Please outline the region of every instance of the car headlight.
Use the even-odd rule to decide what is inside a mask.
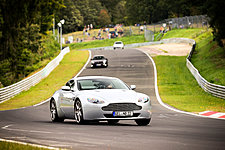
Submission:
[[[91,61],[91,64],[94,64],[94,61]]]
[[[99,100],[95,98],[87,98],[88,102],[96,104],[103,104],[105,102],[103,100]]]
[[[106,62],[106,60],[103,60],[104,65]]]
[[[150,100],[149,97],[142,97],[138,99],[138,102],[146,103]]]

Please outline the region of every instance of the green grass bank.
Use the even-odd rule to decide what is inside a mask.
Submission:
[[[195,79],[190,72],[186,66],[186,56],[157,56],[153,58],[156,64],[158,76],[158,82],[159,92],[160,96],[164,102],[178,109],[190,112],[200,112],[208,110],[221,112],[225,112],[225,100],[215,97],[207,93],[202,89],[200,87]],[[165,34],[164,38],[172,38],[176,37],[185,38],[191,38],[197,41],[197,47],[192,59],[194,65],[202,74],[203,70],[210,70],[211,72],[207,71],[204,77],[209,76],[205,78],[209,81],[215,78],[219,80],[221,84],[225,76],[224,69],[219,69],[224,67],[224,59],[221,54],[222,50],[217,46],[215,42],[212,42],[212,38],[211,31],[208,31],[200,29],[183,29],[181,30],[173,30]],[[210,52],[210,47],[217,48],[219,49],[214,49],[214,53]],[[216,61],[212,60],[216,58],[221,58]]]
[[[57,90],[62,86],[70,79],[77,74],[86,62],[90,53],[87,51],[80,51],[72,50],[71,52],[65,55],[63,59],[57,67],[51,72],[49,76],[44,79],[39,83],[36,85],[32,87],[27,91],[24,91],[17,95],[11,99],[0,104],[0,110],[4,110],[13,109],[29,106],[36,104],[42,101],[47,99]]]
[[[77,43],[73,43],[69,45],[71,49],[84,49],[100,47],[111,46],[113,46],[114,42],[117,41],[122,41],[125,45],[128,44],[137,43],[141,43],[146,42],[143,34],[141,35],[136,35],[124,37],[117,38],[111,39],[97,40],[86,42]]]
[[[3,150],[48,150],[50,149],[36,147],[34,146],[20,144],[16,143],[6,142],[0,141],[0,148]]]

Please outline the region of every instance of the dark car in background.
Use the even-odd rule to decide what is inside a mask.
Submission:
[[[111,38],[116,38],[118,36],[115,31],[110,31],[109,33],[111,34]]]
[[[108,59],[103,56],[105,55],[95,55],[91,60],[91,68],[96,67],[108,67]]]

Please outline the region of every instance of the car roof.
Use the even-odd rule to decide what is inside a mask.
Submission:
[[[73,79],[79,80],[82,79],[94,79],[92,78],[97,79],[119,79],[115,77],[101,76],[84,76],[82,77],[74,77]]]

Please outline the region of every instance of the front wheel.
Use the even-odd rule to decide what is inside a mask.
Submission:
[[[134,121],[138,124],[137,125],[141,126],[145,126],[149,124],[151,120],[151,118],[149,119],[138,119]]]
[[[84,123],[83,116],[82,105],[80,101],[81,100],[76,100],[75,104],[74,105],[74,111],[75,121],[79,124],[80,124]]]
[[[50,103],[50,110],[51,118],[52,122],[62,122],[65,120],[63,118],[59,118],[56,106],[55,100],[52,100]]]

